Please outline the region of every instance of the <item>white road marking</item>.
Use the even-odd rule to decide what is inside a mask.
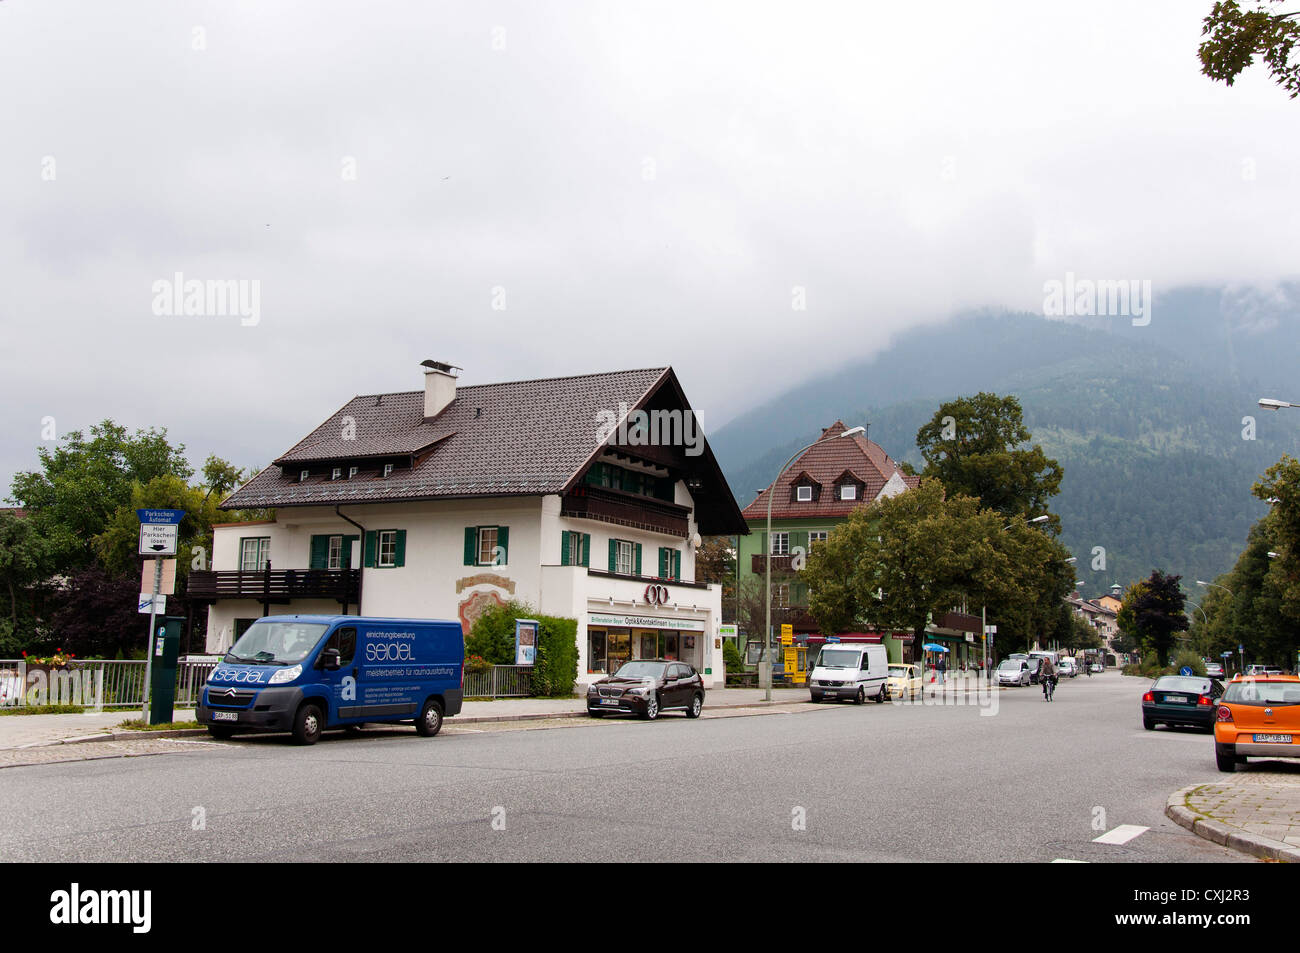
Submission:
[[[1090,862],[1078,860],[1058,858],[1052,860],[1051,863],[1085,864]]]
[[[1121,845],[1129,842],[1151,828],[1145,826],[1126,824],[1117,827],[1094,839],[1094,843]]]

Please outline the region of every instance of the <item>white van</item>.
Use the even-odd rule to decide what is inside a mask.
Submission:
[[[816,663],[809,675],[809,687],[812,702],[819,702],[824,698],[833,700],[850,699],[861,705],[868,698],[882,704],[887,696],[885,684],[889,675],[887,651],[883,645],[854,643],[828,643],[822,647]]]

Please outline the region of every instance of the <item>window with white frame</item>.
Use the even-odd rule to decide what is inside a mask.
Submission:
[[[631,575],[635,573],[635,543],[623,540],[616,540],[616,572],[620,574]]]
[[[269,559],[269,553],[270,537],[259,537],[257,538],[246,538],[241,541],[240,567],[242,571],[255,571],[263,569]]]
[[[383,477],[388,478],[386,477],[390,476],[393,470],[393,464],[389,463],[385,463],[383,467]]]
[[[341,478],[342,470],[336,467],[337,468],[332,468],[331,475],[331,480],[337,480]]]
[[[327,568],[331,570],[337,570],[342,568],[343,550],[343,536],[329,536],[327,559]]]
[[[809,548],[817,544],[826,542],[828,538],[828,531],[809,531]]]
[[[789,607],[790,587],[789,583],[779,583],[772,586],[773,598],[773,608],[785,608]]]
[[[789,538],[790,534],[787,532],[773,532],[771,539],[771,555],[778,556],[782,556],[789,555]]]
[[[584,534],[576,532],[570,532],[567,537],[567,544],[568,548],[567,559],[567,565],[572,566],[579,566],[584,565],[583,558],[583,546]]]
[[[498,542],[498,527],[479,527],[478,532],[478,565],[494,565],[496,561],[496,553]]]
[[[309,477],[309,470],[304,469],[300,471],[299,482],[306,482]]]
[[[846,501],[857,500],[857,486],[854,484],[845,484],[840,486],[840,499]]]
[[[796,500],[799,502],[808,502],[812,501],[813,491],[811,486],[804,485],[796,486]]]
[[[397,531],[393,530],[379,531],[377,542],[378,547],[377,566],[383,568],[396,567],[396,555]]]
[[[348,479],[355,477],[358,471],[358,466],[350,466],[348,472]]]

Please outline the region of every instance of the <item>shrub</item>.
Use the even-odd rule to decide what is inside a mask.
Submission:
[[[1180,672],[1183,667],[1191,667],[1195,675],[1202,677],[1206,676],[1205,664],[1195,652],[1189,649],[1181,649],[1172,657],[1171,664],[1174,673]]]
[[[743,660],[743,656],[733,640],[729,639],[724,639],[723,644],[723,654],[725,670],[729,673],[742,671],[744,667]]]
[[[499,665],[514,664],[515,658],[514,625],[516,618],[533,618],[527,605],[514,601],[501,606],[494,606],[485,611],[474,623],[465,641],[466,656],[479,656],[491,664]]]
[[[573,694],[578,668],[577,619],[536,615],[524,617],[535,618],[539,623],[539,630],[535,664],[532,676],[532,695],[538,697],[567,697]]]

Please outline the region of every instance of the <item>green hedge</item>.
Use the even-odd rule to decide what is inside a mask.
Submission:
[[[536,620],[539,624],[536,659],[532,674],[532,694],[536,697],[567,697],[572,695],[577,675],[578,659],[576,619],[541,615],[524,603],[513,601],[504,605],[490,608],[475,621],[465,641],[466,655],[478,655],[494,665],[515,664],[515,621],[520,618]]]

